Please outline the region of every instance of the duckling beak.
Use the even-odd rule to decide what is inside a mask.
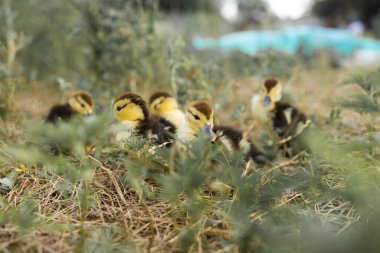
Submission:
[[[271,98],[269,96],[265,96],[263,102],[263,106],[265,107],[269,106],[271,102]]]
[[[201,132],[201,133],[207,137],[211,138],[213,141],[216,137],[216,135],[212,128],[212,126],[208,124],[206,124],[200,128]]]

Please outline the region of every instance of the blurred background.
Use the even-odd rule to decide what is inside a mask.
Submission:
[[[59,78],[83,85],[105,86],[119,83],[169,81],[170,74],[160,69],[168,66],[168,59],[165,59],[170,39],[180,34],[186,44],[186,50],[197,48],[206,48],[220,50],[225,53],[225,48],[244,51],[246,45],[257,43],[262,47],[247,52],[252,56],[263,49],[273,48],[294,53],[299,52],[300,45],[304,46],[301,41],[291,50],[284,48],[289,41],[283,43],[283,47],[275,45],[271,42],[275,32],[280,33],[285,27],[303,34],[293,40],[302,40],[302,36],[307,37],[313,35],[313,29],[300,32],[297,27],[306,25],[340,29],[340,30],[326,30],[330,35],[320,39],[319,46],[311,49],[324,49],[339,52],[345,43],[352,43],[351,38],[341,30],[348,31],[357,36],[380,37],[380,2],[375,0],[352,0],[348,1],[330,0],[291,0],[287,1],[275,0],[202,0],[186,1],[164,0],[159,1],[149,0],[113,0],[107,1],[95,0],[65,0],[50,2],[39,0],[1,0],[0,30],[1,54],[7,64],[2,64],[0,69],[6,74],[21,74],[30,81],[42,80],[55,81]],[[244,33],[225,41],[226,45],[211,45],[192,43],[197,38],[216,38],[239,31],[272,31],[258,40],[254,35],[252,40],[245,41]],[[378,44],[369,42],[373,55],[363,54],[360,59],[365,63],[373,61],[379,53]],[[343,49],[346,60],[355,55],[360,46],[350,45],[348,50]],[[322,38],[325,30],[320,31]]]

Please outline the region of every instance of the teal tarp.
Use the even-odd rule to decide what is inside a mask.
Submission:
[[[359,49],[376,53],[380,53],[380,41],[373,39],[358,37],[353,34],[348,30],[326,28],[314,26],[297,26],[293,27],[285,27],[279,31],[256,31],[238,32],[225,35],[219,38],[197,38],[193,39],[193,44],[196,49],[215,49],[224,51],[235,50],[240,50],[249,54],[253,54],[264,49],[274,49],[290,53],[294,53],[301,47],[304,53],[310,55],[315,49],[324,48],[330,48],[335,50],[342,55],[346,56],[352,54],[355,50]]]

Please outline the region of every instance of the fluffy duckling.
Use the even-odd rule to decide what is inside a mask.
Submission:
[[[282,84],[277,78],[268,78],[264,80],[261,93],[252,97],[251,108],[255,119],[261,123],[267,124],[276,134],[281,139],[279,142],[280,148],[284,148],[288,156],[290,151],[285,149],[289,149],[291,140],[302,132],[302,130],[308,126],[310,122],[305,115],[295,107],[288,103],[280,101],[282,96]]]
[[[54,123],[60,120],[66,120],[77,114],[84,115],[89,115],[93,113],[94,103],[92,96],[88,93],[84,91],[79,91],[69,98],[65,104],[59,104],[55,105],[51,108],[49,113],[45,121]]]
[[[202,134],[214,140],[216,136],[213,130],[214,125],[213,118],[213,111],[211,107],[207,102],[203,102],[199,101],[200,102],[195,102],[188,107],[185,114],[185,124],[180,125],[177,132],[177,138],[180,140],[185,142],[193,139]]]
[[[279,102],[282,96],[282,85],[280,81],[274,78],[268,78],[263,81],[260,93],[253,96],[251,102],[251,109],[254,116],[257,121],[261,124],[265,124],[271,122],[270,116],[270,112],[275,111],[276,103]]]
[[[152,113],[160,116],[164,118],[174,124],[176,128],[180,128],[180,126],[185,124],[186,121],[184,112],[181,111],[178,106],[177,100],[168,93],[166,92],[156,92],[151,96],[149,100],[150,110]]]
[[[139,95],[134,93],[125,93],[116,99],[113,104],[113,110],[117,120],[126,127],[125,131],[116,133],[116,140],[119,142],[129,138],[132,134],[133,135],[151,140],[153,143],[158,145],[172,141],[175,133],[175,126],[164,118],[154,115],[150,115],[147,105],[143,98]]]
[[[251,143],[242,132],[234,128],[227,126],[214,126],[213,117],[213,108],[206,102],[195,102],[189,106],[186,112],[186,123],[178,132],[178,138],[184,140],[189,140],[202,133],[210,138],[214,141],[219,142],[230,152],[236,151],[242,149],[246,151],[248,158],[252,158],[257,163],[262,164],[266,162],[264,155],[258,150],[256,146]]]

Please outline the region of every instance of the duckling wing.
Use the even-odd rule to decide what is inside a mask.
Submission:
[[[152,140],[153,144],[160,145],[164,143],[169,143],[173,141],[174,141],[174,137],[176,132],[176,129],[174,125],[170,122],[164,118],[159,116],[151,116],[149,124],[150,125],[149,130],[150,132],[148,138]]]
[[[51,108],[49,113],[47,117],[46,116],[46,121],[49,122],[55,123],[56,122],[60,119],[62,119],[64,120],[69,118],[73,116],[75,113],[68,104],[64,105],[56,105]]]
[[[224,126],[218,125],[220,126],[214,126],[214,131],[218,137],[217,138],[225,147],[231,151],[240,149],[239,148],[239,144],[243,137],[243,133],[238,130],[228,126]]]
[[[252,159],[256,163],[260,165],[265,164],[268,160],[264,153],[259,150],[252,142],[244,137],[242,132],[234,128],[227,126],[214,126],[214,130],[218,137],[218,138],[225,147],[231,151],[235,151],[240,149],[244,149],[247,153],[246,159]]]
[[[275,108],[276,108],[273,115],[273,127],[275,131],[276,131],[281,138],[285,138],[293,134],[296,130],[299,124],[300,123],[304,124],[305,123],[307,119],[305,115],[296,108],[291,105],[287,103],[281,102],[277,102]]]
[[[248,141],[250,147],[248,156],[257,164],[262,165],[266,164],[269,160],[269,158],[255,145],[250,141]]]

